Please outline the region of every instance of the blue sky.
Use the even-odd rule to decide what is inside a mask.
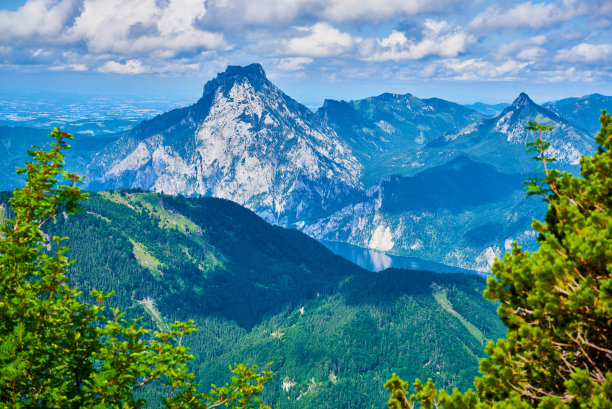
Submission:
[[[420,97],[439,97],[463,103],[511,101],[523,90],[539,102],[598,92],[612,96],[612,2],[604,0],[510,1],[458,0],[0,0],[0,93],[13,94],[26,90],[172,96],[197,99],[204,83],[227,66],[260,62],[271,79],[292,97],[310,106],[321,105],[324,98],[355,99],[387,92],[410,93]]]

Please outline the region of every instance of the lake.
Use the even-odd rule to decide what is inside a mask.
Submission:
[[[440,273],[453,273],[480,274],[475,271],[446,265],[413,257],[408,257],[391,255],[378,251],[340,242],[321,240],[319,241],[334,253],[343,257],[369,271],[378,272],[388,268],[396,268],[412,270],[425,270]]]

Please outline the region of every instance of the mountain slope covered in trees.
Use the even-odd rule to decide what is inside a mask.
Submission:
[[[227,377],[227,363],[244,362],[264,365],[271,360],[277,377],[266,386],[263,397],[265,402],[279,408],[324,407],[380,407],[385,398],[383,382],[393,370],[407,376],[432,376],[442,385],[466,387],[477,371],[478,358],[482,356],[485,341],[503,336],[503,328],[495,315],[496,305],[479,298],[485,282],[480,277],[457,274],[441,275],[423,271],[391,270],[371,274],[335,255],[303,233],[269,225],[252,212],[226,200],[210,198],[198,199],[132,191],[92,193],[79,216],[58,216],[46,234],[70,237],[68,256],[76,260],[69,270],[70,280],[86,293],[93,288],[117,292],[107,303],[127,311],[130,317],[145,316],[143,323],[155,329],[165,329],[176,319],[193,319],[199,331],[186,340],[196,358],[193,368],[200,383],[206,385]],[[2,215],[10,218],[10,211],[6,204],[9,194],[2,194]]]

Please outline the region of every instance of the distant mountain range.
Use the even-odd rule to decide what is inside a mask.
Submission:
[[[399,95],[386,93],[379,96],[351,102],[327,100],[317,113],[337,132],[340,137],[350,145],[354,154],[364,166],[363,180],[366,185],[376,183],[380,178],[394,174],[411,174],[423,165],[419,161],[420,153],[427,144],[441,135],[458,127],[463,126],[482,118],[477,112],[457,104],[436,98],[422,100],[409,94]]]
[[[531,153],[525,151],[526,143],[534,139],[534,133],[524,129],[528,121],[535,121],[545,125],[554,126],[553,130],[547,132],[543,137],[551,143],[549,154],[557,158],[557,165],[568,170],[577,170],[581,154],[592,152],[595,148],[594,135],[588,135],[584,130],[573,125],[558,115],[534,103],[525,93],[521,93],[515,101],[497,116],[476,121],[468,125],[446,133],[428,145],[428,164],[447,160],[459,154],[465,154],[479,161],[488,163],[501,170],[512,172],[529,173],[535,168]]]
[[[543,107],[557,114],[575,126],[584,130],[590,135],[596,134],[600,128],[599,118],[603,109],[609,112],[612,108],[612,97],[599,94],[592,94],[578,98],[568,98],[543,104]]]
[[[509,103],[488,104],[480,102],[477,102],[472,104],[464,105],[466,107],[474,110],[486,116],[495,116],[502,112],[506,108],[511,104]]]
[[[244,67],[231,66],[205,85],[201,100],[188,107],[174,110],[143,122],[110,142],[73,152],[73,169],[87,173],[88,188],[96,190],[115,188],[140,188],[164,193],[227,198],[253,210],[269,222],[300,229],[316,238],[332,240],[482,271],[515,240],[529,248],[536,244],[530,233],[531,218],[544,216],[544,206],[537,198],[525,199],[521,182],[536,171],[537,164],[525,150],[525,144],[536,136],[523,128],[529,120],[556,127],[544,136],[551,142],[550,154],[555,156],[560,169],[576,172],[580,156],[596,149],[593,137],[600,108],[612,107],[612,99],[598,94],[537,105],[523,92],[510,106],[477,104],[464,106],[436,98],[420,99],[412,95],[384,94],[354,102],[327,100],[316,113],[295,101],[271,83],[258,63]],[[0,131],[0,141],[5,146],[13,145],[15,131]],[[7,148],[7,156],[14,156],[16,151]],[[14,179],[3,188],[12,187]]]

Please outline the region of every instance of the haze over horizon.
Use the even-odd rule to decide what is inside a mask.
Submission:
[[[388,92],[413,94],[421,98],[438,97],[461,103],[484,102],[488,103],[511,102],[523,90],[538,103],[569,97],[578,97],[593,93],[612,94],[612,4],[601,0],[585,2],[573,0],[508,2],[470,0],[398,1],[299,0],[294,2],[266,0],[247,1],[207,0],[4,0],[0,6],[0,94],[9,95],[30,91],[162,96],[195,101],[201,94],[202,86],[228,65],[262,64],[269,78],[293,98],[311,107],[320,106],[326,98],[351,100]]]

